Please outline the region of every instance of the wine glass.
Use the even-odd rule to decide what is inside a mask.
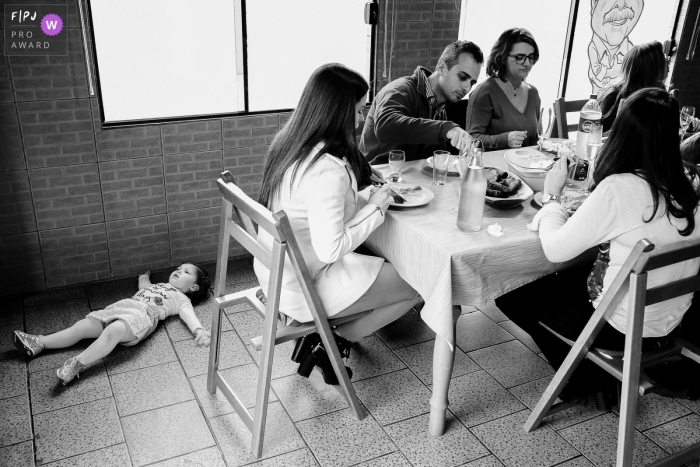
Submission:
[[[390,169],[389,181],[396,183],[403,181],[401,176],[402,170],[405,160],[405,152],[401,150],[391,150],[388,157]]]
[[[544,116],[544,109],[541,109],[540,118],[537,124],[538,134],[538,151],[542,151],[545,144],[550,138],[551,133],[553,124],[553,115],[552,110],[550,107],[548,110],[547,124],[545,127]]]
[[[681,129],[680,134],[681,140],[686,132],[689,126],[692,121],[695,114],[695,108],[691,106],[684,106],[681,111],[680,118],[680,123]]]

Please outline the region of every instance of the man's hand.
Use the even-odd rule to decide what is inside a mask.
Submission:
[[[198,328],[195,332],[195,338],[194,340],[196,345],[199,346],[209,347],[211,338],[211,334],[210,331],[206,331],[202,328]]]
[[[446,137],[454,147],[460,150],[460,151],[469,149],[473,139],[467,132],[459,127],[455,127],[446,133]]]

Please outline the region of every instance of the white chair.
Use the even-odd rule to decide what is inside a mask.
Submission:
[[[574,343],[554,333],[573,347],[540,399],[524,426],[526,433],[535,430],[546,416],[556,413],[568,407],[566,403],[553,404],[566,383],[580,362],[586,357],[622,382],[622,391],[620,405],[620,421],[618,437],[617,467],[631,467],[634,448],[635,420],[638,396],[653,392],[653,384],[641,376],[641,368],[669,357],[681,354],[700,363],[700,349],[675,335],[669,336],[669,342],[665,347],[642,353],[642,337],[645,306],[650,305],[700,290],[700,274],[652,288],[647,288],[647,273],[658,268],[700,257],[700,241],[684,241],[657,248],[644,238],[638,242],[630,254],[586,326]],[[628,318],[624,354],[590,347],[620,300],[629,291]],[[653,464],[653,466],[679,465],[700,456],[700,442]]]
[[[251,450],[255,458],[260,458],[262,454],[271,376],[275,346],[314,332],[319,333],[339,381],[341,392],[345,397],[352,412],[359,421],[365,416],[353,388],[331,331],[331,327],[365,316],[369,311],[329,321],[316,291],[285,212],[281,210],[273,213],[249,197],[236,185],[230,172],[226,170],[217,182],[223,198],[214,294],[217,305],[212,317],[210,354],[208,368],[207,387],[212,394],[219,388],[252,433]],[[258,373],[255,410],[252,416],[218,370],[220,346],[222,310],[240,303],[248,303],[264,318],[263,335],[252,339],[251,344],[255,350],[261,350]],[[226,274],[230,236],[270,270],[269,290],[263,291],[267,297],[267,304],[262,303],[256,295],[261,289],[257,287],[225,295]],[[314,321],[297,327],[286,327],[279,319],[279,302],[285,254],[290,258],[312,314]],[[256,226],[265,230],[275,239],[271,255],[257,241]],[[235,222],[234,213],[244,227]]]

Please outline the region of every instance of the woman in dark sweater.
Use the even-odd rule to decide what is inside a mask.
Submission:
[[[503,32],[494,45],[488,58],[486,72],[489,78],[475,88],[470,97],[467,110],[466,129],[476,139],[481,140],[485,149],[490,150],[505,148],[514,148],[537,144],[537,127],[541,102],[537,89],[524,81],[539,57],[539,49],[531,33],[525,29],[513,28]]]
[[[664,88],[664,81],[668,75],[668,67],[662,46],[658,41],[647,43],[635,46],[625,55],[621,69],[620,80],[601,90],[597,99],[601,108],[603,131],[606,132],[610,130],[618,112],[619,107],[622,101],[638,90],[651,87]]]

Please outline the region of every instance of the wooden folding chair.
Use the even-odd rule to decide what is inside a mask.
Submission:
[[[684,241],[657,248],[644,238],[636,244],[592,316],[523,427],[527,433],[536,429],[545,417],[568,407],[564,402],[552,405],[580,362],[586,357],[622,382],[617,458],[617,467],[631,467],[634,447],[635,419],[638,396],[653,392],[653,385],[641,376],[641,368],[670,356],[681,354],[700,363],[700,350],[676,335],[671,335],[669,345],[642,354],[642,338],[645,306],[650,305],[700,290],[700,274],[647,289],[647,273],[665,266],[700,257],[700,240]],[[623,355],[617,355],[602,349],[590,348],[593,342],[623,296],[629,290],[627,331]],[[677,465],[700,456],[700,442],[693,445],[652,465]]]
[[[556,122],[552,130],[550,137],[554,138],[558,137],[561,138],[568,139],[569,135],[569,131],[577,131],[578,124],[568,124],[567,119],[567,112],[579,112],[587,102],[587,100],[582,100],[566,101],[564,97],[560,97],[554,101],[554,111]]]
[[[366,315],[369,311],[328,321],[324,308],[316,291],[285,212],[281,210],[273,213],[246,195],[234,182],[230,171],[225,171],[217,182],[223,198],[214,295],[217,306],[213,314],[211,332],[211,344],[208,368],[207,387],[212,394],[219,388],[252,433],[251,450],[256,458],[260,458],[262,453],[274,351],[274,346],[314,332],[319,333],[339,381],[341,392],[345,397],[352,412],[359,421],[365,416],[353,388],[331,331],[331,327]],[[262,350],[259,363],[255,409],[252,417],[218,370],[219,363],[222,310],[239,303],[248,303],[264,318],[263,335],[252,339],[251,344],[255,350]],[[268,299],[265,305],[257,296],[259,287],[225,295],[226,272],[230,237],[234,239],[270,270],[269,290],[263,291]],[[280,321],[279,303],[285,255],[290,258],[310,309],[314,322],[288,328]],[[272,252],[268,253],[257,241],[256,226],[265,230],[274,238]],[[234,221],[233,214],[243,223],[242,227]]]

